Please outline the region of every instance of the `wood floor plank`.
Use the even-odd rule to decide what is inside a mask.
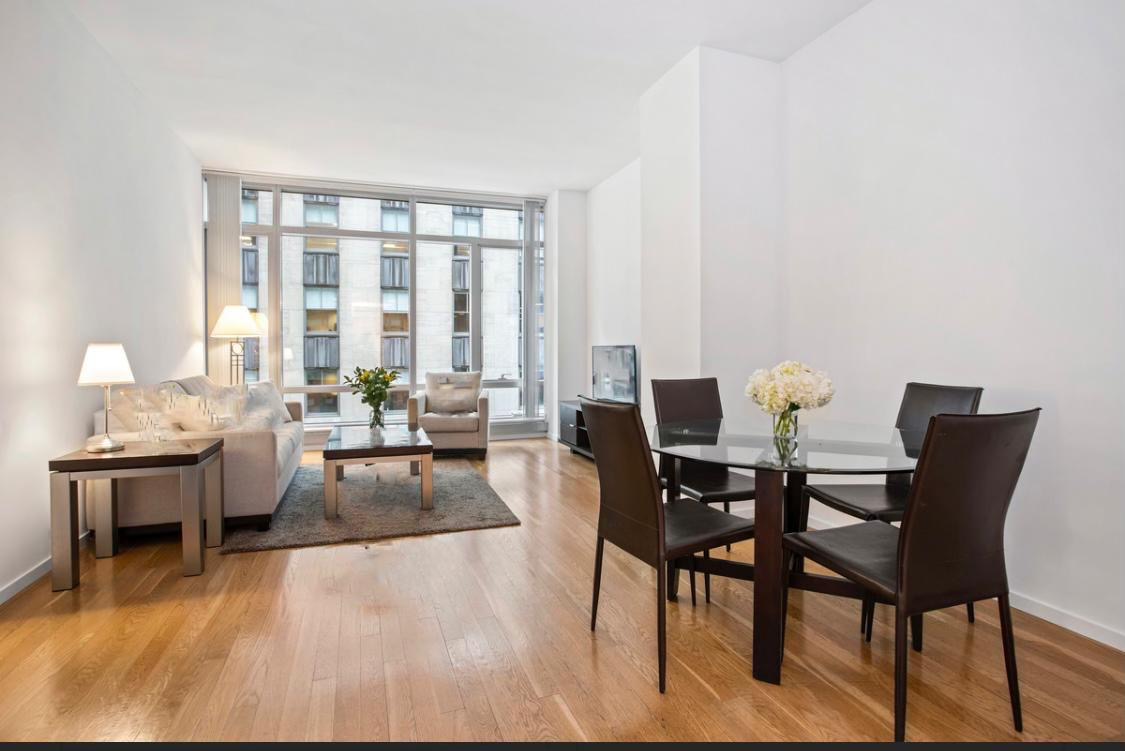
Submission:
[[[88,541],[81,545],[82,586],[55,594],[46,576],[0,607],[0,740],[559,740],[666,741],[887,740],[892,737],[893,639],[889,608],[878,608],[873,642],[862,641],[857,603],[800,591],[791,597],[781,686],[766,685],[751,679],[753,584],[714,578],[712,602],[691,606],[683,573],[680,601],[668,604],[668,692],[656,691],[655,571],[607,545],[597,631],[588,628],[598,491],[595,466],[547,440],[493,442],[487,459],[471,461],[522,521],[520,526],[360,544],[230,555],[208,549],[204,576],[182,578],[176,537],[128,538],[115,558],[95,559]],[[960,607],[927,615],[925,649],[910,655],[907,737],[911,740],[1108,740],[1125,738],[1125,654],[1018,611],[1014,615],[1025,724],[1022,735],[1012,729],[996,604],[980,603],[972,625]],[[752,541],[714,555],[752,562]]]

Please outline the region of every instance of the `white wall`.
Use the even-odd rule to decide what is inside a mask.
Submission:
[[[654,418],[650,381],[655,378],[693,377],[700,374],[700,146],[699,94],[700,56],[697,48],[675,65],[642,96],[640,102],[640,162],[642,247],[641,291],[641,396],[643,418],[650,425]]]
[[[56,5],[28,0],[6,0],[0,7],[0,161],[5,177],[0,183],[0,254],[4,267],[0,289],[7,319],[0,331],[0,474],[5,486],[0,498],[0,601],[46,570],[49,547],[48,458],[80,446],[92,430],[92,413],[100,406],[101,390],[74,385],[87,342],[123,341],[138,383],[203,372],[202,195],[199,164],[77,23]]]
[[[781,283],[779,274],[781,133],[781,70],[779,64],[703,47],[690,52],[643,95],[640,106],[641,154],[641,308],[643,396],[651,394],[650,379],[707,376],[718,377],[726,411],[746,410],[743,388],[749,372],[775,356],[780,330],[775,321]],[[654,420],[651,399],[642,398],[644,419]]]
[[[777,315],[785,330],[786,354],[831,371],[838,395],[826,412],[836,418],[892,423],[905,380],[984,386],[983,412],[1041,407],[1045,410],[1007,524],[1009,575],[1017,606],[1101,639],[1125,647],[1125,589],[1118,581],[1124,565],[1125,504],[1118,489],[1124,444],[1125,339],[1125,4],[1118,2],[1026,2],[1022,0],[876,0],[785,62],[785,206],[787,299]]]
[[[641,341],[641,234],[640,161],[634,160],[587,192],[587,348],[596,345],[633,344],[640,346]],[[589,373],[589,354],[587,350],[586,362]]]
[[[587,391],[588,378],[586,336],[587,303],[586,290],[586,195],[585,191],[561,190],[549,194],[545,209],[545,288],[544,303],[546,323],[545,338],[545,395],[544,404],[551,436],[558,438],[558,401],[573,399]]]
[[[725,415],[751,410],[744,393],[747,376],[755,369],[778,359],[780,332],[776,317],[781,298],[779,247],[780,236],[781,104],[781,67],[776,63],[704,47],[700,51],[700,252],[701,258],[700,375],[718,377]]]

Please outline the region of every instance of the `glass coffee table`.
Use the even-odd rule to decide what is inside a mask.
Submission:
[[[323,452],[325,499],[325,518],[330,519],[336,518],[338,507],[338,482],[343,476],[343,466],[361,464],[365,465],[392,462],[410,462],[413,475],[416,466],[420,464],[421,482],[421,509],[426,510],[433,509],[433,446],[422,428],[411,430],[404,426],[393,426],[375,430],[361,426],[343,426],[332,429]]]

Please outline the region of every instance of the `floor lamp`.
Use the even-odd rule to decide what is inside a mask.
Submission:
[[[235,384],[243,383],[245,366],[245,339],[259,337],[261,332],[257,323],[247,307],[242,305],[229,305],[224,307],[211,333],[212,338],[229,339],[230,365],[230,383]]]

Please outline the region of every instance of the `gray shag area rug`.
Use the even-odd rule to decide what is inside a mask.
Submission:
[[[229,530],[221,550],[223,554],[365,541],[507,526],[519,525],[520,521],[477,471],[465,459],[435,459],[434,466],[434,509],[421,510],[420,477],[410,475],[407,463],[347,466],[344,480],[339,483],[338,517],[330,520],[324,518],[323,470],[321,466],[301,465],[275,512],[271,528],[263,532],[248,528]]]

